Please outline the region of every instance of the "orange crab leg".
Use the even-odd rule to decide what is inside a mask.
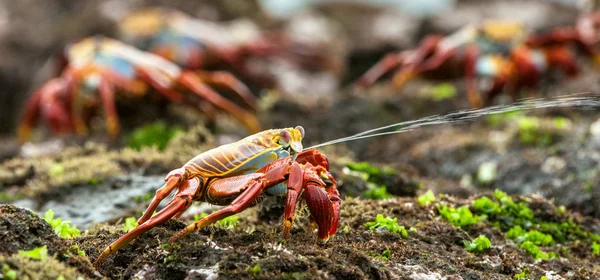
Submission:
[[[371,85],[377,81],[380,77],[391,71],[395,68],[401,65],[403,61],[403,57],[405,53],[401,52],[396,53],[388,54],[374,66],[371,68],[364,74],[354,83],[357,88],[365,88]]]
[[[63,103],[62,103],[59,95],[65,92],[67,83],[65,79],[61,78],[56,78],[47,82],[38,90],[30,96],[26,104],[24,113],[21,122],[19,126],[18,135],[21,142],[29,140],[32,127],[36,125],[40,115],[47,119],[50,122],[51,128],[55,134],[66,132],[68,132],[71,128],[70,122],[67,111]]]
[[[265,185],[265,174],[257,173],[253,173],[224,179],[219,179],[212,182],[208,188],[209,193],[213,189],[223,189],[234,188],[238,189],[242,186],[245,186],[244,191],[227,206],[191,224],[177,233],[169,239],[169,242],[174,242],[201,228],[216,222],[222,219],[240,212],[255,204],[259,195],[261,194]]]
[[[183,169],[177,169],[170,172],[165,179],[166,183],[162,187],[157,190],[153,199],[142,216],[138,220],[138,224],[142,224],[146,222],[152,215],[162,200],[168,196],[174,189],[178,188],[181,184],[186,182],[183,177]]]
[[[258,109],[257,108],[257,99],[243,83],[230,73],[223,71],[210,72],[206,71],[196,71],[199,78],[204,82],[221,86],[231,90],[235,93],[249,106],[254,110]]]
[[[215,105],[217,107],[229,113],[247,126],[251,133],[256,133],[260,131],[260,125],[257,118],[247,111],[235,104],[219,95],[199,80],[195,73],[188,71],[184,71],[178,78],[178,82],[183,86],[187,88],[199,96]]]
[[[99,88],[99,94],[102,101],[103,106],[106,119],[107,130],[109,134],[114,139],[118,137],[119,131],[119,122],[118,117],[115,106],[114,87],[111,81],[107,77],[103,76],[100,81]]]
[[[465,79],[467,91],[467,96],[470,103],[472,107],[477,108],[482,108],[483,104],[477,85],[476,80],[476,63],[478,58],[480,54],[478,47],[471,45],[466,47],[465,64]]]
[[[185,181],[181,189],[174,199],[162,210],[145,222],[139,225],[131,231],[125,234],[106,248],[97,259],[94,263],[96,267],[106,260],[109,255],[121,248],[137,237],[148,231],[154,227],[163,223],[186,210],[191,204],[193,197],[193,193],[195,193],[199,186],[200,182],[196,179]]]

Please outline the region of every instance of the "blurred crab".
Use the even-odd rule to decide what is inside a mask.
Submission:
[[[597,34],[597,28],[600,23],[600,12],[595,12],[581,17],[574,27],[560,27],[542,35],[527,35],[522,25],[515,22],[497,21],[487,22],[478,27],[470,26],[446,37],[432,36],[426,37],[417,49],[404,51],[388,55],[359,79],[355,84],[359,87],[369,86],[386,73],[397,67],[401,68],[394,74],[393,82],[396,87],[401,87],[410,79],[421,74],[432,74],[444,77],[456,75],[465,77],[469,102],[474,107],[480,107],[489,103],[505,89],[514,100],[518,97],[517,92],[523,88],[536,86],[544,72],[557,69],[569,76],[575,76],[578,71],[576,60],[570,49],[572,45],[578,46],[586,55],[591,56],[596,63],[600,63],[600,57],[594,47],[600,38]],[[489,81],[484,99],[482,99],[478,91],[478,81]]]
[[[497,90],[499,84],[503,84],[511,76],[514,69],[509,62],[509,57],[511,50],[525,39],[525,29],[519,22],[494,20],[486,22],[478,26],[469,25],[454,33],[447,36],[431,35],[425,38],[416,49],[393,53],[386,56],[366,73],[355,83],[358,88],[369,86],[386,73],[400,66],[393,77],[393,84],[400,89],[409,80],[419,75],[426,74],[440,77],[447,77],[464,76],[466,81],[467,95],[470,104],[475,107],[481,107],[483,103],[478,90],[477,77],[485,77],[493,80],[493,85],[488,90],[492,91]]]
[[[288,65],[308,71],[330,71],[338,73],[343,68],[340,60],[334,59],[327,53],[329,44],[298,39],[292,32],[263,32],[250,20],[241,20],[225,23],[217,23],[195,18],[175,10],[154,7],[131,12],[119,22],[120,37],[125,41],[139,48],[159,55],[172,61],[185,68],[197,70],[201,79],[220,84],[227,87],[246,91],[245,86],[231,74],[224,71],[208,72],[199,70],[221,63],[227,64],[241,74],[269,88],[282,86],[277,76],[283,72],[281,68],[274,70],[257,61],[285,61]]]
[[[115,106],[115,93],[127,96],[139,96],[147,93],[149,88],[152,88],[172,102],[189,104],[201,110],[205,110],[198,102],[208,102],[232,115],[254,132],[260,131],[260,127],[256,117],[246,110],[221,96],[205,85],[197,73],[183,70],[175,64],[156,55],[142,51],[116,40],[103,37],[90,37],[68,46],[65,50],[66,66],[60,77],[50,80],[29,97],[19,129],[19,137],[23,142],[29,139],[31,130],[40,117],[48,121],[54,134],[76,132],[84,135],[87,131],[87,123],[92,112],[101,105],[104,110],[108,133],[115,138],[119,132],[119,122]],[[191,95],[182,93],[190,92],[199,98],[194,99]]]
[[[227,206],[188,226],[173,236],[169,241],[174,242],[195,231],[229,216],[240,212],[260,202],[263,195],[286,195],[284,215],[283,238],[287,238],[293,222],[295,209],[299,196],[305,200],[309,210],[311,219],[318,228],[318,239],[326,240],[335,234],[338,222],[339,209],[341,201],[336,186],[336,181],[329,172],[329,164],[327,158],[316,150],[303,151],[301,140],[304,136],[304,128],[299,127],[268,130],[247,137],[237,142],[221,146],[203,153],[188,161],[183,167],[173,170],[166,176],[164,186],[157,190],[154,198],[138,222],[138,226],[133,230],[125,234],[106,248],[94,263],[97,267],[111,254],[142,234],[172,218],[181,216],[193,201],[202,201]],[[177,192],[165,208],[152,216],[159,203],[177,188]]]

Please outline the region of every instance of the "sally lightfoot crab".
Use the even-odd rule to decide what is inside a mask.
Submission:
[[[136,228],[125,234],[106,248],[94,263],[97,267],[111,254],[148,230],[172,218],[181,216],[193,201],[201,201],[227,206],[188,226],[170,238],[169,242],[177,241],[190,233],[224,218],[244,210],[258,203],[262,195],[286,195],[286,200],[284,214],[283,237],[287,238],[294,219],[295,208],[299,198],[304,199],[310,212],[310,218],[318,228],[318,238],[325,241],[336,233],[341,200],[336,187],[337,183],[329,171],[329,164],[327,158],[316,150],[303,151],[301,140],[304,135],[304,128],[299,127],[267,130],[245,138],[237,142],[221,146],[201,154],[187,162],[183,167],[171,171],[165,179],[166,183],[161,187],[140,219]],[[164,209],[152,216],[159,203],[176,188],[175,196]]]
[[[212,106],[227,112],[246,125],[251,132],[260,132],[260,126],[255,115],[218,94],[205,84],[201,76],[194,72],[184,70],[175,64],[154,54],[142,51],[116,40],[98,36],[87,38],[68,46],[65,50],[66,66],[61,76],[46,83],[29,98],[19,129],[19,136],[22,142],[28,140],[32,128],[40,117],[48,121],[54,134],[77,132],[84,135],[87,131],[87,125],[92,114],[98,107],[103,107],[109,134],[115,138],[119,132],[119,123],[115,105],[115,94],[132,97],[144,95],[152,88],[172,102],[181,103],[193,106],[206,113],[210,114]],[[232,91],[245,98],[251,108],[255,105],[245,92]]]

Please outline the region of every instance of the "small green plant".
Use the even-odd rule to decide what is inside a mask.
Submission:
[[[250,271],[253,275],[257,275],[261,274],[262,271],[260,266],[258,265],[253,266],[250,270]]]
[[[385,249],[381,254],[373,254],[371,255],[382,260],[387,261],[389,260],[392,254],[392,253],[389,249]]]
[[[518,280],[527,280],[527,274],[528,270],[527,269],[523,270],[523,271],[519,273],[514,275],[513,278],[513,279]]]
[[[362,195],[366,198],[378,200],[385,199],[393,197],[393,196],[388,193],[387,192],[387,187],[382,185],[383,186],[378,187],[375,185],[371,183],[368,184],[369,188]]]
[[[78,254],[80,256],[84,256],[86,255],[85,251],[81,250],[80,249],[77,245],[72,245],[69,249],[74,252]]]
[[[594,241],[592,245],[592,255],[598,257],[600,257],[600,244]]]
[[[464,227],[472,225],[482,220],[486,216],[481,216],[475,215],[471,212],[468,206],[462,206],[458,208],[451,207],[445,206],[447,205],[438,206],[438,210],[441,216],[452,224],[457,227]]]
[[[345,233],[349,233],[350,229],[348,225],[345,225],[342,231]]]
[[[435,201],[435,197],[434,193],[430,190],[428,190],[425,194],[418,196],[417,200],[420,206],[426,206],[434,202]]]
[[[33,259],[39,260],[43,260],[47,258],[48,254],[46,245],[45,245],[41,247],[37,247],[31,250],[23,251],[25,250],[19,250],[18,253],[21,256],[27,257]]]
[[[367,228],[372,231],[376,230],[380,228],[386,228],[389,232],[394,233],[398,233],[404,238],[408,238],[408,232],[404,226],[400,226],[397,222],[397,218],[385,217],[381,214],[377,214],[375,221],[368,222],[363,225]]]
[[[433,101],[440,101],[450,99],[455,97],[457,93],[456,87],[453,85],[449,83],[441,83],[429,89],[431,93]]]
[[[17,273],[16,271],[11,269],[7,264],[4,264],[2,268],[3,274],[3,279],[8,280],[16,280],[17,278]]]
[[[219,221],[218,223],[222,226],[226,228],[231,229],[235,227],[239,222],[239,216],[235,215],[234,215],[227,217],[220,220]]]
[[[137,223],[137,219],[134,217],[127,217],[124,224],[123,229],[124,232],[128,232],[136,228],[138,224]]]
[[[179,128],[168,127],[165,123],[161,121],[155,122],[136,129],[127,137],[127,145],[138,150],[139,150],[143,147],[152,146],[156,146],[159,150],[163,150],[167,145],[170,141],[173,138],[179,133],[183,130]]]
[[[44,216],[44,220],[52,226],[52,227],[59,236],[65,238],[72,238],[77,237],[81,235],[80,231],[75,227],[77,226],[71,225],[71,221],[64,221],[59,218],[54,219],[54,211],[50,209],[45,212]]]
[[[472,204],[475,211],[483,213],[487,215],[499,213],[501,210],[500,204],[496,202],[491,200],[489,197],[484,196],[474,200]]]
[[[552,235],[543,233],[539,231],[535,230],[527,231],[523,230],[520,226],[515,226],[508,231],[505,236],[506,238],[515,240],[518,243],[522,243],[526,241],[529,241],[538,246],[551,246],[554,242]]]
[[[239,222],[239,216],[235,215],[233,215],[222,219],[218,221],[218,224],[226,228],[231,229],[235,227]],[[194,217],[194,221],[198,221],[203,218],[208,216],[210,214],[206,213],[202,213],[200,214],[195,214]]]
[[[472,241],[472,242],[465,240],[463,242],[466,250],[470,252],[477,252],[475,253],[482,252],[491,247],[491,242],[487,237],[483,235],[479,235],[479,236]]]
[[[526,252],[537,260],[548,260],[556,257],[556,254],[553,252],[549,252],[547,253],[543,251],[536,245],[533,242],[529,241],[524,241],[523,243],[519,245],[519,249],[520,248],[526,251]]]

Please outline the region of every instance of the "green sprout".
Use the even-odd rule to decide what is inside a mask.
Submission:
[[[518,246],[523,249],[530,255],[536,259],[534,260],[548,260],[556,257],[556,253],[552,252],[547,253],[543,251],[536,245],[533,242],[529,241],[524,241],[523,243]]]
[[[505,236],[509,239],[514,239],[518,243],[522,243],[526,241],[529,241],[538,246],[551,246],[554,242],[552,235],[543,233],[539,231],[535,230],[527,231],[523,230],[520,226],[515,226],[508,231]]]
[[[594,241],[592,245],[592,255],[595,256],[600,257],[600,244]]]
[[[491,247],[491,242],[487,237],[483,235],[479,235],[479,236],[472,241],[472,242],[465,240],[463,242],[466,250],[470,252],[482,252],[487,249]]]
[[[378,187],[371,183],[369,183],[369,188],[363,193],[363,197],[378,200],[385,199],[393,197],[393,196],[388,193],[387,192],[387,187],[382,185],[383,186]]]
[[[491,200],[489,197],[484,196],[474,200],[472,204],[475,211],[477,212],[481,212],[487,215],[499,213],[501,210],[500,204]]]
[[[397,222],[397,218],[385,217],[381,214],[377,214],[375,221],[368,222],[363,225],[367,228],[372,231],[376,230],[380,228],[386,228],[389,232],[394,233],[399,233],[404,238],[408,238],[408,232],[404,226],[400,226]]]
[[[31,250],[23,251],[25,250],[19,250],[18,253],[21,256],[27,257],[33,259],[39,260],[43,260],[47,258],[48,254],[47,248],[45,244],[44,246],[41,247],[37,247]]]
[[[258,265],[253,266],[249,271],[254,275],[258,275],[261,274],[262,271],[260,266]]]
[[[16,280],[17,278],[17,273],[16,271],[11,269],[7,264],[4,264],[2,268],[3,272],[2,276],[3,274],[4,279],[9,280]]]
[[[218,221],[218,224],[226,228],[231,229],[235,227],[239,222],[239,216],[235,215],[233,215],[222,219]],[[194,221],[198,221],[203,218],[207,217],[210,214],[206,213],[202,213],[200,214],[195,214],[194,217]]]
[[[65,238],[72,238],[77,237],[81,235],[80,231],[75,227],[77,226],[71,225],[71,221],[64,221],[59,218],[54,219],[54,211],[50,209],[45,212],[44,216],[44,220],[52,226],[52,227],[59,236]]]
[[[451,207],[445,206],[447,205],[438,206],[438,210],[442,217],[448,221],[452,224],[457,227],[464,227],[472,225],[482,220],[486,216],[481,216],[475,215],[471,212],[468,206],[462,206],[458,208]]]
[[[431,88],[432,99],[435,101],[441,101],[445,100],[450,99],[456,96],[457,92],[456,87],[450,83],[441,83]]]
[[[168,127],[163,121],[158,121],[153,123],[146,125],[135,130],[127,137],[127,145],[138,150],[139,150],[143,147],[150,146],[156,146],[159,150],[163,150],[167,145],[170,141],[173,138],[182,131],[180,128],[176,128]]]
[[[134,217],[127,217],[124,224],[123,229],[124,232],[129,232],[137,227],[137,219]]]
[[[389,249],[385,249],[381,254],[373,254],[371,255],[382,260],[387,261],[391,258],[392,253]]]
[[[84,256],[86,255],[85,251],[81,250],[77,245],[72,245],[69,249],[74,252],[78,254],[80,256]]]
[[[417,200],[420,206],[426,206],[434,202],[436,198],[435,197],[434,193],[430,190],[428,190],[425,194],[418,196]]]
[[[513,278],[513,279],[518,280],[527,280],[527,272],[528,272],[526,268],[524,271],[523,269],[523,271],[519,273],[514,275]]]

